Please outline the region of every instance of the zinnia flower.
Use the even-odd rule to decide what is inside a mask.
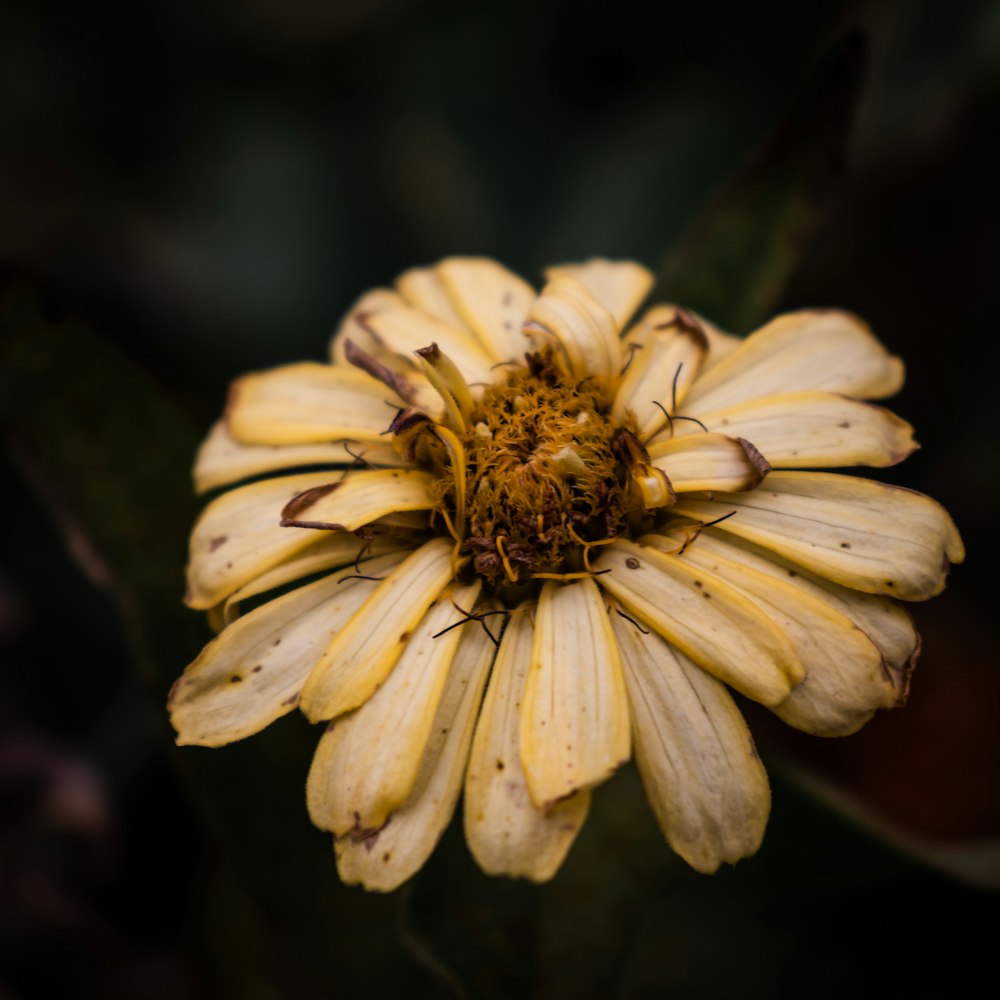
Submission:
[[[899,600],[923,600],[941,591],[949,562],[963,559],[962,543],[948,513],[924,495],[858,477],[802,469],[893,465],[915,449],[909,424],[866,401],[898,391],[904,370],[854,315],[828,310],[783,314],[742,341],[673,305],[655,305],[629,325],[653,280],[639,264],[601,260],[552,268],[540,293],[492,260],[457,258],[402,274],[394,288],[369,291],[350,310],[332,342],[332,364],[299,363],[245,376],[234,384],[225,414],[200,450],[195,471],[198,490],[229,488],[208,505],[191,535],[188,601],[222,629],[175,685],[169,704],[180,744],[220,746],[253,734],[296,707],[325,727],[309,775],[306,801],[314,824],[332,833],[342,879],[385,891],[409,878],[431,854],[464,791],[464,827],[470,850],[485,872],[545,881],[555,873],[584,822],[593,789],[634,756],[655,815],[671,848],[701,872],[755,853],[771,807],[767,777],[729,687],[811,734],[844,736],[904,698],[920,640]]]

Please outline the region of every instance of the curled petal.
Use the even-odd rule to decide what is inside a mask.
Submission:
[[[560,277],[568,277],[576,280],[611,314],[618,330],[622,330],[652,288],[654,277],[649,269],[633,261],[616,261],[600,258],[594,258],[583,263],[558,265],[546,269],[545,274],[547,280],[551,281]]]
[[[702,432],[696,435],[671,439],[650,449],[653,466],[665,472],[677,493],[708,490],[750,491],[756,488],[763,480],[770,468],[766,460],[750,442],[742,438],[732,438],[723,434]]]

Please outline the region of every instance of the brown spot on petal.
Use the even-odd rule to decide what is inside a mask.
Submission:
[[[316,487],[298,494],[289,501],[282,510],[280,522],[281,526],[320,527],[335,529],[342,529],[342,525],[335,525],[322,522],[308,522],[301,520],[301,516],[318,501],[332,493],[340,486],[340,481]]]
[[[283,706],[293,706],[298,703],[300,695],[299,692],[294,692],[289,698],[285,699],[282,703]]]
[[[634,569],[638,569],[641,565],[638,559],[630,556],[625,560],[625,564],[627,568]]]
[[[222,535],[211,539],[209,546],[209,552],[215,552],[217,549],[228,541],[228,536]]]

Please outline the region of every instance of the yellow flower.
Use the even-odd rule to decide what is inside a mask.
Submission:
[[[639,264],[600,260],[553,268],[541,293],[492,260],[455,258],[402,274],[394,288],[370,291],[352,307],[332,343],[332,364],[300,363],[246,376],[234,384],[226,413],[203,444],[194,473],[199,491],[233,486],[208,505],[193,531],[188,572],[190,607],[207,610],[221,631],[176,683],[169,703],[179,743],[219,746],[251,735],[298,706],[312,722],[327,722],[310,772],[306,800],[314,824],[333,833],[341,878],[379,890],[393,889],[421,868],[449,821],[462,791],[468,846],[484,871],[542,881],[555,874],[585,819],[591,791],[634,755],[653,809],[671,848],[701,872],[755,853],[771,806],[767,778],[728,686],[771,709],[791,726],[820,735],[846,735],[903,698],[920,641],[898,600],[923,600],[941,591],[949,562],[963,559],[962,543],[948,513],[924,495],[852,476],[799,470],[898,463],[916,448],[909,424],[862,399],[887,397],[901,386],[904,371],[855,316],[834,310],[782,315],[742,341],[672,305],[656,305],[628,326],[653,282]]]

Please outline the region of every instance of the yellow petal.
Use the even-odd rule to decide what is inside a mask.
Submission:
[[[773,711],[791,725],[819,736],[842,736],[858,731],[878,709],[892,705],[896,699],[895,687],[877,646],[853,621],[825,601],[788,582],[711,552],[697,540],[686,547],[682,558],[691,565],[715,574],[751,600],[785,632],[805,669],[805,678]],[[645,541],[674,549],[683,532],[661,537],[657,543],[651,535]]]
[[[615,614],[611,620],[619,644],[632,717],[633,741],[637,765],[656,818],[670,846],[698,872],[714,873],[722,863],[733,863],[758,851],[770,811],[770,793],[766,775],[742,716],[724,686],[653,632],[644,635],[634,624]]]
[[[389,823],[373,836],[360,839],[348,837],[335,840],[338,873],[345,884],[360,884],[370,890],[387,892],[396,888],[420,869],[432,852],[453,814],[463,781],[478,710],[494,654],[494,646],[481,627],[471,624],[460,629],[461,638],[451,664],[412,792],[404,805],[391,816]]]
[[[328,726],[316,752],[307,785],[307,800],[312,823],[337,835],[367,836],[383,827],[392,813],[405,803],[414,786],[447,676],[462,633],[457,629],[438,634],[464,618],[452,602],[469,610],[478,598],[479,582],[467,587],[449,588],[432,604],[407,641],[396,664],[384,682],[361,707]]]
[[[809,391],[763,397],[701,415],[699,419],[708,429],[749,439],[775,468],[847,467],[857,465],[884,467],[899,463],[917,448],[910,425],[886,409],[833,393]],[[674,426],[674,437],[697,435],[702,430],[695,423],[678,421]],[[656,455],[657,441],[650,442],[650,453]]]
[[[752,444],[743,438],[732,438],[723,434],[702,432],[696,435],[669,439],[650,448],[651,463],[666,474],[677,493],[705,490],[721,490],[742,491],[751,490],[760,484],[769,470],[768,463]]]
[[[330,342],[330,356],[333,364],[346,367],[349,363],[347,355],[347,341],[351,341],[360,348],[370,354],[377,354],[381,346],[374,338],[364,321],[373,314],[407,306],[406,300],[395,291],[385,288],[376,288],[363,293],[345,314]]]
[[[632,615],[648,625],[710,673],[754,700],[769,706],[782,702],[803,676],[803,668],[787,637],[757,606],[713,575],[694,569],[680,558],[627,541],[617,541],[603,549],[600,557],[592,564],[597,571],[610,570],[598,580]]]
[[[548,268],[545,273],[547,281],[563,276],[575,279],[611,314],[619,331],[624,330],[626,324],[652,288],[654,276],[646,267],[631,261],[615,261],[599,258],[595,258],[583,263],[560,265]]]
[[[702,364],[702,372],[706,371],[724,358],[743,342],[742,338],[724,332],[700,315],[690,310],[682,310],[676,304],[660,303],[649,308],[634,326],[626,332],[624,339],[626,349],[636,348],[645,344],[651,333],[677,325],[680,313],[695,320],[705,335],[708,345],[708,352]]]
[[[920,642],[908,611],[892,599],[878,595],[861,593],[815,575],[765,549],[733,535],[727,535],[717,527],[701,531],[691,546],[743,564],[772,578],[780,580],[812,596],[824,601],[848,618],[871,638],[881,652],[895,691],[894,703],[898,704],[906,695],[909,677],[919,652]]]
[[[589,792],[582,792],[544,812],[534,806],[528,791],[520,753],[520,724],[525,687],[531,663],[534,630],[530,616],[531,604],[524,604],[508,619],[475,732],[465,784],[464,823],[467,842],[476,861],[487,874],[526,878],[538,883],[549,880],[556,873],[584,822],[589,804]]]
[[[472,332],[465,322],[453,303],[441,274],[440,266],[414,267],[400,275],[396,280],[396,286],[406,302],[432,317],[460,330]]]
[[[224,630],[185,671],[172,690],[169,705],[179,744],[218,746],[249,736],[296,707],[305,680],[328,646],[331,638],[347,623],[377,586],[375,582],[349,577],[356,572],[351,567],[264,604]],[[364,572],[374,575],[386,572],[403,559],[403,554],[383,556],[364,564]]]
[[[389,352],[410,359],[417,350],[435,343],[453,360],[467,383],[479,385],[490,383],[493,378],[492,367],[496,360],[471,335],[432,317],[413,307],[405,306],[379,312],[365,317],[363,322],[382,351]]]
[[[261,445],[308,444],[346,438],[377,441],[387,428],[392,415],[387,399],[394,405],[402,405],[387,390],[364,373],[354,368],[304,362],[244,376],[233,383],[226,414],[227,425],[233,437],[244,444]]]
[[[531,307],[523,330],[529,335],[534,349],[555,346],[561,354],[568,373],[579,379],[595,376],[610,379],[618,376],[623,365],[620,339],[611,314],[593,298],[580,283],[563,275],[548,283]]]
[[[903,379],[903,367],[899,359],[889,355],[865,324],[850,313],[828,311],[803,311],[779,316],[750,336],[726,358],[701,377],[691,390],[685,405],[685,412],[697,416],[756,398],[788,392],[819,390],[861,398],[880,398],[898,391]]]
[[[675,511],[703,522],[737,512],[719,525],[724,530],[757,543],[833,581],[869,593],[881,593],[907,600],[923,600],[943,590],[949,560],[958,563],[965,557],[961,540],[951,518],[939,504],[922,494],[860,478],[824,473],[772,472],[753,493],[715,493],[710,500],[687,495],[679,498]]]
[[[428,473],[412,469],[351,472],[334,482],[327,481],[297,495],[281,511],[281,525],[291,527],[351,531],[391,513],[429,509],[434,505],[427,490],[434,478]]]
[[[226,492],[207,505],[196,523],[192,533],[187,571],[188,591],[185,602],[195,609],[206,609],[215,605],[255,577],[311,543],[310,533],[281,527],[281,511],[287,502],[302,492],[329,482],[332,473],[328,471],[287,476],[252,483]]]
[[[520,743],[521,759],[531,797],[536,806],[544,809],[574,793],[604,781],[628,760],[630,751],[628,711],[618,652],[602,596],[593,580],[585,579],[566,584],[549,581],[543,586],[538,605],[530,670],[523,697]]]
[[[346,626],[342,628],[311,675],[302,693],[301,707],[311,722],[327,720],[363,705],[391,671],[416,626],[452,577],[452,545],[444,538],[436,538],[424,544],[379,585],[365,604]]]
[[[335,466],[359,464],[377,466],[402,466],[406,464],[387,441],[345,441],[298,445],[246,445],[239,442],[230,434],[224,421],[220,420],[212,428],[199,450],[193,472],[196,492],[202,493],[267,473],[299,467],[326,465]]]
[[[673,413],[675,401],[679,405],[699,373],[708,349],[708,343],[701,329],[693,325],[683,325],[671,320],[661,327],[653,329],[633,354],[617,392],[611,414],[613,423],[622,424],[630,411],[635,418],[640,439],[646,441],[668,422],[665,411]]]
[[[444,259],[436,268],[455,308],[494,361],[521,360],[526,350],[525,339],[521,332],[521,326],[535,297],[535,291],[527,282],[495,261],[484,258],[455,258]]]

